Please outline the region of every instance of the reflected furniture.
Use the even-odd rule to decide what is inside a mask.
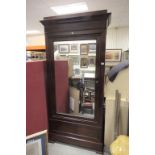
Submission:
[[[68,88],[69,90],[68,79],[68,61],[64,61],[60,60],[61,61],[55,61],[55,71],[56,69],[55,76],[55,82],[57,83],[56,86],[56,99],[57,105],[56,103],[57,112],[61,113],[66,112],[70,111],[69,110],[68,101],[69,103],[69,92]]]

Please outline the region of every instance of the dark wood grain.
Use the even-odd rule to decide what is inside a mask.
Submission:
[[[78,14],[61,16],[50,17],[46,17],[40,22],[44,25],[45,31],[46,46],[47,58],[47,72],[46,81],[48,110],[49,136],[49,142],[57,141],[70,144],[79,146],[94,150],[98,152],[102,152],[104,144],[104,121],[105,117],[104,100],[104,66],[101,66],[101,62],[105,62],[106,29],[109,24],[110,20],[110,14],[105,10],[101,10],[103,11],[90,12]],[[95,105],[95,118],[91,119],[82,117],[73,116],[65,114],[60,114],[56,113],[56,108],[55,85],[55,78],[54,55],[54,50],[53,43],[56,41],[68,41],[70,40],[96,40],[96,46],[97,44],[96,51],[96,81],[95,88],[96,92]]]
[[[72,145],[74,145],[87,148],[87,149],[94,150],[100,153],[104,152],[103,151],[103,143],[101,142],[93,142],[95,141],[85,139],[77,138],[74,136],[69,136],[65,134],[59,133],[59,134],[52,132],[53,133],[49,133],[49,143],[51,140],[51,143],[54,139],[55,142],[61,142],[66,143]]]

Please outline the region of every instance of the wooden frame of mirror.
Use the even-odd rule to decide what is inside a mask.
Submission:
[[[104,69],[106,42],[106,29],[110,22],[111,13],[107,13],[107,10],[100,10],[102,11],[89,12],[85,13],[81,13],[70,15],[56,16],[50,17],[46,17],[40,22],[44,25],[46,46],[47,58],[47,72],[46,76],[47,96],[48,118],[48,124],[49,142],[57,141],[90,149],[94,150],[98,152],[102,152],[104,144],[104,121],[105,117],[104,96]],[[71,41],[74,40],[96,40],[96,71],[95,86],[96,90],[95,107],[95,116],[93,120],[88,118],[62,114],[56,112],[56,103],[55,80],[54,55],[54,42],[59,41]]]

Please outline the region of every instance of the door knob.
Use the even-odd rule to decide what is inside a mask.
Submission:
[[[104,62],[101,62],[101,66],[104,66]]]
[[[96,84],[100,83],[99,82],[99,80],[96,80]]]

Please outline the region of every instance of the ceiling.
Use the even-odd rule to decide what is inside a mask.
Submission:
[[[42,24],[39,21],[43,19],[43,17],[52,16],[56,16],[56,13],[51,10],[50,7],[52,6],[69,4],[71,3],[86,2],[88,6],[88,11],[105,10],[105,9],[109,10],[107,11],[112,13],[111,22],[110,27],[117,27],[128,26],[129,24],[129,0],[26,0],[26,24],[27,22],[26,29],[29,30],[37,30],[41,31],[42,34],[44,31]]]

